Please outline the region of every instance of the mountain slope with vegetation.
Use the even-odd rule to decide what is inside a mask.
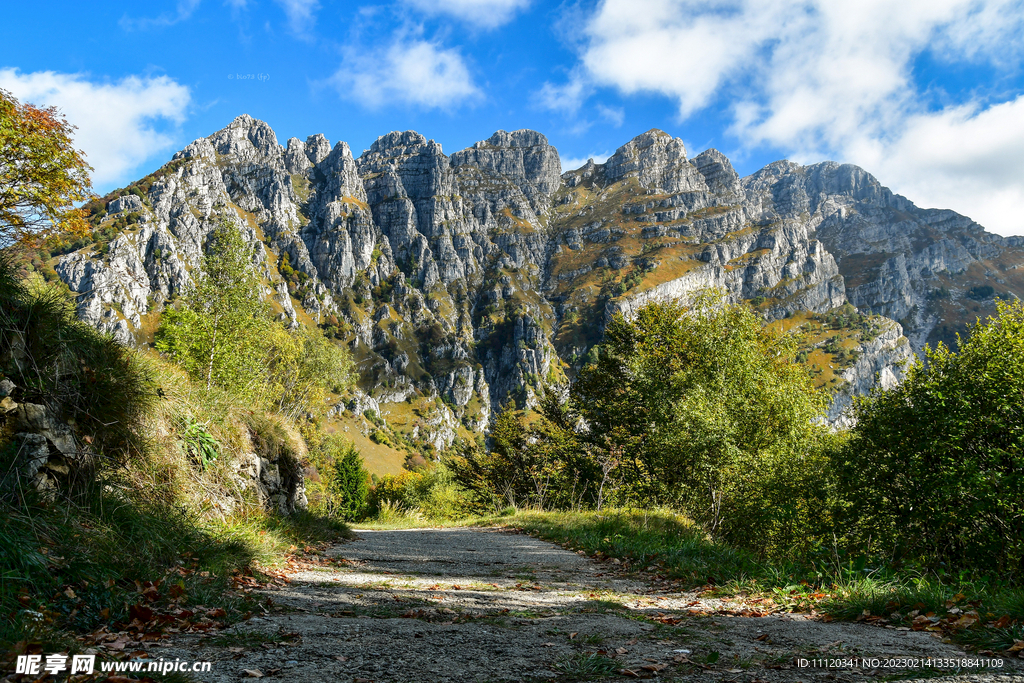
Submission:
[[[927,341],[951,340],[976,316],[993,312],[993,298],[1024,295],[1024,249],[1019,238],[1000,238],[952,211],[918,209],[857,167],[828,162],[807,167],[780,161],[741,179],[723,155],[711,149],[689,160],[682,142],[656,129],[632,139],[605,162],[561,174],[557,151],[536,131],[503,132],[447,157],[438,144],[414,132],[385,134],[356,159],[343,141],[332,148],[322,134],[280,145],[268,124],[242,115],[223,130],[189,145],[157,172],[88,206],[93,237],[55,245],[37,258],[37,269],[58,276],[79,298],[79,316],[127,343],[150,345],[160,318],[192,281],[211,230],[225,219],[240,227],[269,306],[286,324],[316,326],[350,347],[359,375],[358,387],[336,403],[335,415],[367,437],[376,431],[362,416],[367,409],[386,421],[390,442],[409,438],[437,449],[481,433],[507,401],[535,409],[545,388],[566,381],[583,366],[614,314],[712,286],[726,290],[729,302],[748,301],[768,320],[804,333],[804,356],[821,384],[844,394],[829,415],[832,420],[881,373],[888,386],[899,378],[901,363]]]

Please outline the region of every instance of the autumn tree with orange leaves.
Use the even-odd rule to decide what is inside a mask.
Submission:
[[[26,244],[57,234],[82,234],[86,228],[83,212],[74,205],[91,197],[90,166],[85,162],[82,152],[75,149],[72,139],[73,126],[53,107],[43,108],[21,103],[9,93],[0,88],[0,249],[6,249],[17,243]]]

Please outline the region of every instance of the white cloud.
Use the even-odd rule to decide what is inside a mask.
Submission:
[[[22,73],[13,68],[2,68],[0,72],[0,87],[10,92],[21,101],[41,106],[56,106],[77,129],[74,136],[76,146],[85,152],[87,162],[94,168],[93,181],[97,188],[125,180],[141,163],[172,147],[177,140],[167,130],[167,124],[179,124],[184,121],[190,98],[189,89],[166,76],[140,78],[133,75],[115,83],[91,82],[85,74],[63,74],[50,71]]]
[[[979,100],[934,106],[952,99],[946,93],[920,88],[914,80],[915,60],[926,51],[945,63],[983,63],[997,69],[1016,69],[1024,50],[1020,37],[1024,24],[1020,0],[861,0],[857,2],[809,0],[604,0],[579,28],[580,65],[566,86],[545,85],[549,103],[572,115],[593,89],[609,85],[624,93],[657,92],[676,100],[681,120],[720,100],[733,103],[729,131],[748,147],[764,146],[783,150],[803,162],[830,157],[862,165],[895,190],[925,204],[940,202],[975,219],[998,233],[1021,232],[1024,202],[1014,205],[1021,192],[1020,164],[1010,165],[990,138],[1007,140],[1011,149],[1024,134],[1024,118],[1019,100],[989,107]],[[945,146],[954,161],[936,165],[933,146]],[[1000,128],[990,136],[983,131],[997,122]],[[553,97],[561,90],[580,97]]]
[[[566,83],[562,84],[543,83],[540,89],[533,94],[532,98],[534,103],[541,108],[562,113],[573,115],[578,111],[583,102],[592,92],[593,88],[585,79],[577,75],[573,74]]]
[[[525,9],[530,4],[531,0],[403,0],[405,4],[429,15],[447,15],[466,23],[485,29],[491,29],[508,23],[518,11]]]
[[[578,169],[585,165],[591,157],[598,164],[603,163],[611,156],[609,152],[591,154],[586,157],[578,158],[561,158],[561,167],[563,173],[569,171]]]
[[[436,43],[411,37],[400,33],[389,44],[379,48],[351,48],[346,51],[341,67],[330,80],[343,97],[353,99],[373,110],[392,103],[404,103],[423,107],[450,110],[461,104],[472,101],[481,95],[459,51],[453,48],[446,49]]]
[[[288,21],[289,28],[294,34],[302,35],[311,31],[316,19],[316,12],[319,8],[319,2],[315,0],[276,0],[277,4],[283,9]]]
[[[122,29],[130,31],[135,30],[145,30],[150,28],[170,26],[189,19],[202,0],[179,0],[173,14],[165,12],[156,17],[144,18],[132,18],[125,14],[119,21],[119,25]]]
[[[607,121],[611,123],[616,127],[621,127],[625,120],[625,112],[623,108],[611,107],[599,104],[596,108],[599,115]]]
[[[1011,101],[984,109],[968,105],[908,117],[898,138],[889,142],[866,140],[850,149],[851,156],[872,172],[885,184],[922,206],[952,209],[965,214],[992,231],[1006,235],[1024,235],[1024,128],[1024,94]]]

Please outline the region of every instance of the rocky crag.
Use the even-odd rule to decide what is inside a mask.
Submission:
[[[651,301],[716,285],[734,301],[746,300],[786,329],[815,324],[807,315],[826,316],[838,325],[809,336],[809,362],[823,383],[847,395],[868,390],[879,377],[895,382],[900,362],[929,342],[952,339],[967,321],[992,310],[993,296],[1024,296],[1024,238],[1000,238],[953,211],[921,209],[891,192],[861,168],[828,162],[807,166],[781,161],[741,179],[725,156],[713,149],[689,159],[682,141],[655,129],[630,140],[605,162],[562,173],[557,152],[539,132],[500,132],[448,157],[434,141],[412,131],[385,134],[356,159],[344,141],[332,146],[322,134],[280,145],[268,124],[242,115],[221,131],[191,143],[156,173],[91,205],[96,241],[55,260],[55,272],[79,297],[79,316],[128,343],[149,344],[161,311],[183,291],[200,262],[207,234],[222,220],[233,221],[258,249],[255,264],[276,314],[292,324],[314,324],[349,345],[359,363],[361,382],[356,396],[336,409],[357,412],[422,399],[431,401],[430,414],[410,425],[418,436],[441,448],[457,434],[484,430],[496,408],[509,399],[533,406],[543,386],[561,381],[583,363],[611,316]]]

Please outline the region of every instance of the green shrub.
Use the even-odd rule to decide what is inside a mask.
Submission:
[[[446,464],[439,463],[428,469],[418,472],[404,471],[400,474],[381,477],[371,491],[369,501],[370,512],[379,522],[402,511],[406,514],[420,515],[434,521],[456,520],[468,516],[474,509],[474,497],[461,485]]]
[[[369,475],[363,466],[363,460],[350,442],[342,446],[344,453],[335,455],[333,478],[332,484],[330,489],[336,500],[336,515],[347,522],[361,519],[365,511],[369,492]]]
[[[977,286],[970,288],[967,294],[969,298],[977,300],[982,300],[994,297],[995,292],[994,288],[988,284],[983,286]]]
[[[351,442],[338,434],[320,434],[310,449],[309,459],[317,474],[307,480],[307,494],[310,500],[311,511],[333,518],[354,521],[361,519],[366,513],[370,488],[370,477],[364,467],[363,460]]]
[[[1024,362],[1024,304],[999,302],[997,316],[974,325],[968,338],[959,340],[959,351],[954,352],[940,343],[936,349],[926,349],[927,365],[919,362],[910,368],[903,384],[888,391],[877,391],[855,405],[857,424],[850,444],[839,456],[840,490],[847,492],[844,528],[849,529],[854,547],[899,561],[1017,573],[1024,569]]]

